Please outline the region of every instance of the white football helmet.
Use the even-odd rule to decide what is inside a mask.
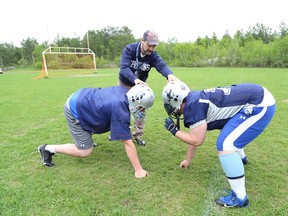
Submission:
[[[140,84],[133,86],[126,94],[128,99],[129,105],[129,109],[134,119],[136,118],[145,119],[146,117],[146,111],[150,109],[153,105],[155,98],[155,96],[152,89],[146,85],[141,85]]]
[[[189,87],[183,82],[179,80],[175,81],[167,83],[162,92],[162,98],[164,103],[164,107],[169,116],[171,116],[171,115],[177,118],[181,117],[180,116],[180,107],[183,102],[184,98],[186,98],[186,97],[190,91]]]

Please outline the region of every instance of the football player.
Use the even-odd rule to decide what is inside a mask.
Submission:
[[[148,175],[148,172],[143,169],[140,163],[135,146],[132,140],[132,136],[130,130],[130,113],[134,119],[146,120],[146,113],[153,105],[155,96],[151,88],[146,85],[137,85],[129,90],[122,86],[115,86],[104,88],[83,88],[72,94],[65,103],[64,111],[68,126],[74,142],[70,144],[50,145],[45,144],[38,147],[38,150],[41,156],[43,164],[49,167],[54,166],[54,162],[52,160],[52,156],[56,153],[64,154],[76,157],[87,157],[92,153],[94,145],[95,145],[92,139],[92,134],[101,134],[110,131],[110,140],[122,140],[129,159],[134,169],[136,178],[142,178]]]
[[[217,204],[226,207],[246,207],[250,205],[245,187],[245,177],[243,164],[248,164],[243,148],[261,134],[270,122],[275,112],[275,100],[271,93],[264,87],[256,84],[252,84],[248,83],[208,89],[197,91],[190,91],[188,87],[185,83],[178,81],[179,82],[168,83],[164,88],[162,94],[165,109],[170,117],[165,120],[165,128],[178,138],[187,144],[187,148],[186,159],[180,163],[180,167],[187,169],[195,155],[197,147],[203,144],[207,131],[217,129],[221,130],[216,143],[219,159],[225,174],[232,189],[230,194],[219,198],[215,200]],[[179,130],[179,120],[182,114],[184,119],[184,126],[189,128],[189,132]],[[178,119],[176,124],[171,117]]]

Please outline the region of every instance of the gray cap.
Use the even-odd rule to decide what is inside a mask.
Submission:
[[[158,34],[156,32],[149,30],[148,30],[143,34],[143,38],[146,42],[147,40],[148,45],[156,45],[160,44],[158,42]]]

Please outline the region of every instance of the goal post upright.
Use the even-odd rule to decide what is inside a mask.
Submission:
[[[45,73],[48,78],[48,68],[47,63],[46,54],[51,54],[51,55],[55,54],[65,55],[92,55],[94,70],[95,73],[97,71],[96,64],[96,60],[95,53],[89,48],[85,48],[67,47],[53,47],[49,46],[47,49],[42,52],[42,58],[45,70]]]
[[[47,78],[48,77],[48,73],[46,61],[45,54],[46,53],[42,52],[42,65],[43,63],[42,69],[44,65],[45,74]]]
[[[94,72],[96,72],[97,71],[96,66],[96,59],[95,54],[91,49],[92,52],[94,65]]]

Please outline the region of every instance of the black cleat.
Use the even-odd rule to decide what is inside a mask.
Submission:
[[[52,155],[54,155],[54,153],[49,152],[51,151],[45,150],[45,148],[47,144],[44,144],[38,147],[38,152],[40,153],[43,164],[44,165],[48,167],[51,167],[55,165],[54,161],[53,163],[52,160]]]
[[[242,161],[244,165],[247,165],[248,163],[248,158],[245,156],[243,159],[242,157]]]
[[[134,140],[138,145],[145,146],[146,144],[146,143],[143,139],[135,138],[134,139]]]

